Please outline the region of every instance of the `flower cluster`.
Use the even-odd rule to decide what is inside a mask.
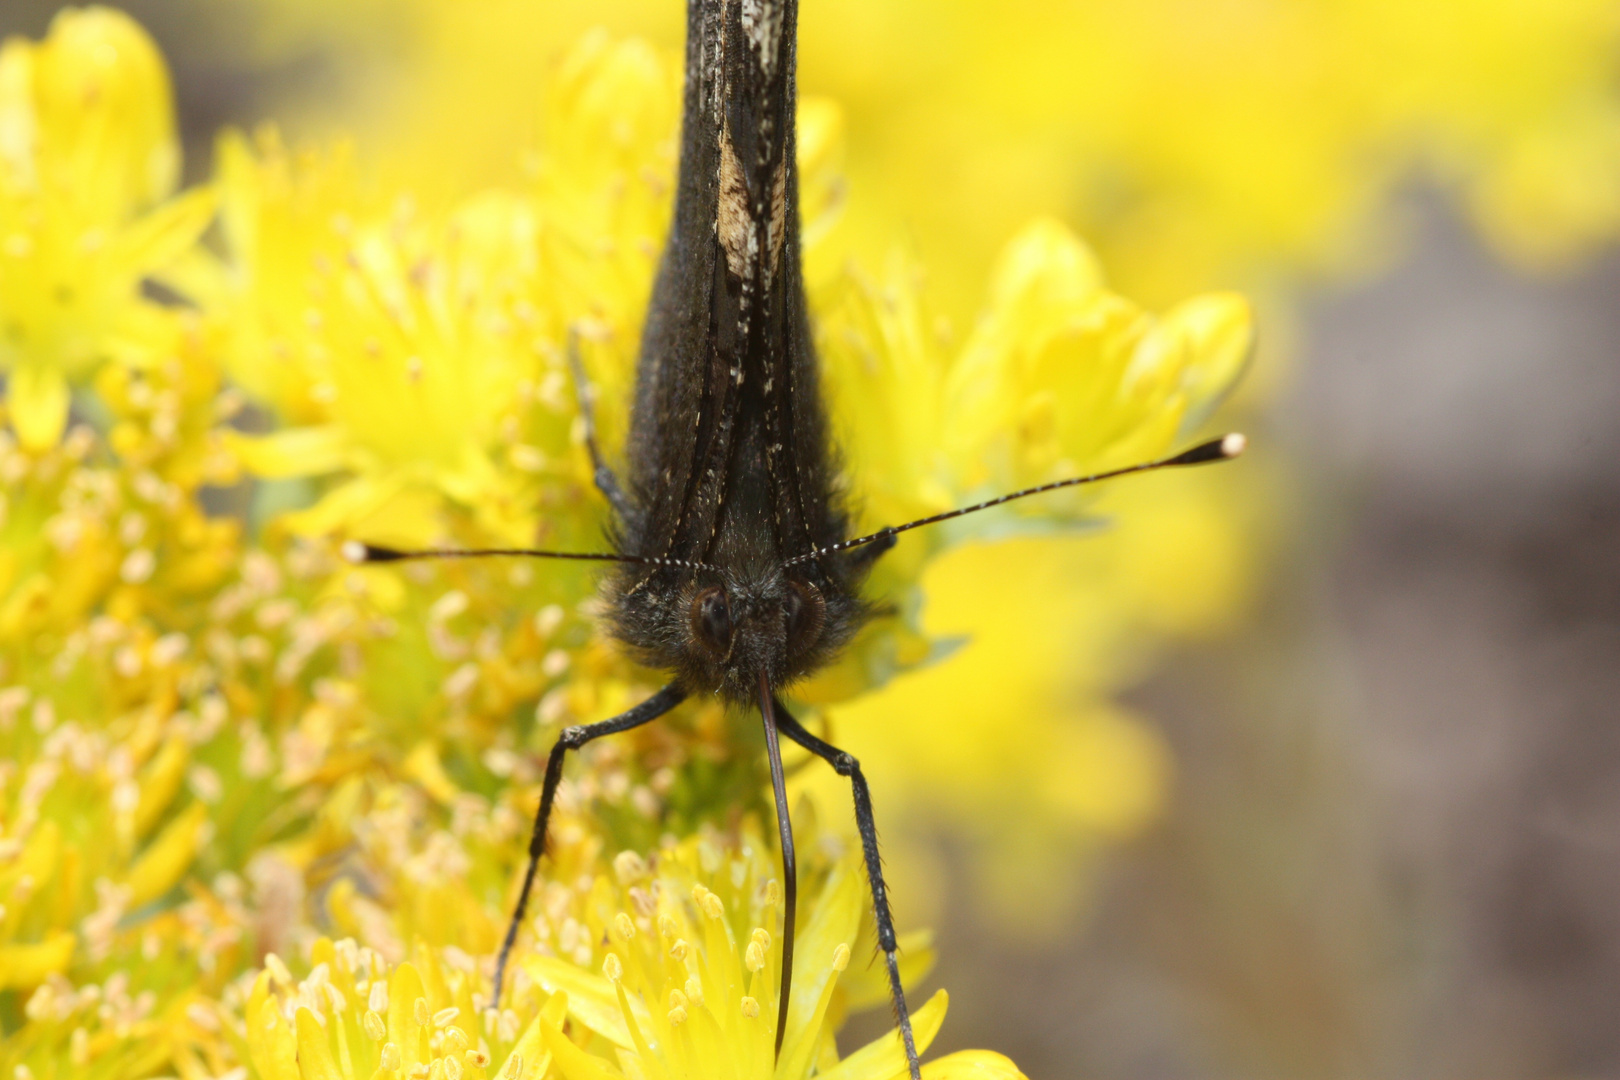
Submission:
[[[889,1035],[840,1059],[831,1036],[839,1016],[887,999],[883,982],[850,970],[851,946],[861,935],[862,897],[858,853],[827,844],[813,850],[804,895],[809,902],[795,969],[795,990],[780,1060],[774,1058],[777,974],[771,947],[781,897],[770,850],[750,830],[739,844],[708,835],[662,844],[651,860],[623,851],[606,867],[587,867],[574,886],[550,884],[534,922],[535,944],[502,1008],[493,1008],[486,978],[467,954],[456,948],[377,949],[352,939],[316,938],[300,978],[273,952],[244,997],[246,1056],[264,1079],[410,1077],[600,1080],[702,1077],[885,1080],[904,1070],[903,1050]],[[1015,1078],[1022,1075],[1000,1054],[967,1050],[930,1062],[923,1074],[933,1080]],[[945,1016],[947,997],[941,990],[915,1014],[920,1044],[931,1042]],[[919,942],[906,979],[921,975],[930,956],[924,941]]]
[[[849,956],[870,946],[864,870],[837,830],[818,838],[806,803],[796,985],[781,1062],[772,1061],[782,914],[772,846],[759,838],[764,783],[758,753],[716,703],[696,703],[664,723],[589,748],[561,790],[535,916],[520,935],[515,985],[497,1013],[489,981],[537,791],[536,761],[563,726],[618,713],[657,685],[602,638],[586,571],[493,563],[351,567],[336,556],[342,542],[595,545],[602,527],[563,351],[574,334],[604,399],[623,397],[668,210],[679,88],[674,61],[643,44],[588,34],[559,65],[544,140],[519,184],[432,209],[370,179],[349,143],[294,150],[273,129],[220,135],[209,183],[181,192],[167,76],[151,41],[127,16],[99,8],[61,13],[44,42],[9,41],[0,52],[0,320],[6,378],[0,467],[0,1070],[14,1076],[504,1077],[890,1076],[904,1064],[892,1035],[841,1059],[832,1036],[848,1011],[882,1003],[884,986]],[[870,524],[1164,451],[1194,428],[1239,373],[1250,344],[1248,307],[1230,295],[1203,296],[1156,317],[1108,290],[1089,252],[1058,225],[1036,224],[1008,246],[978,329],[956,345],[934,333],[906,265],[879,279],[820,269],[813,296],[835,420]],[[882,571],[896,610],[801,696],[828,723],[888,678],[944,651],[920,619],[921,580],[930,561],[989,537],[1083,526],[1106,502],[1060,498],[927,537]],[[800,120],[807,238],[819,244],[839,206],[837,109],[807,101]],[[928,1063],[930,1079],[1018,1077],[1004,1057],[976,1051]],[[1152,782],[1129,773],[1102,801],[1138,818]],[[917,1010],[918,1039],[928,1042],[945,1016],[943,991]],[[925,936],[910,933],[904,977],[920,979],[932,956]],[[964,763],[942,754],[924,766],[949,779]],[[603,435],[615,449],[623,426],[607,415]]]
[[[801,89],[834,96],[843,107],[840,166],[851,182],[834,229],[819,229],[807,271],[820,300],[863,291],[885,310],[912,305],[911,343],[953,355],[974,325],[995,253],[1035,215],[1058,215],[1085,234],[1124,293],[1171,309],[1191,292],[1241,283],[1269,302],[1264,363],[1275,376],[1288,349],[1289,299],[1302,281],[1364,272],[1387,258],[1400,229],[1403,196],[1417,184],[1445,193],[1493,246],[1521,266],[1550,268],[1615,239],[1620,222],[1620,97],[1615,91],[1620,20],[1603,0],[1445,0],[1416,6],[1387,0],[1330,0],[1309,4],[1149,0],[1129,5],[1016,0],[990,8],[961,0],[809,0],[801,5]],[[1017,834],[1026,847],[1013,856],[980,841],[969,863],[1016,927],[1051,890],[1029,888],[1009,867],[1068,867],[1151,819],[1162,802],[1169,754],[1152,728],[1113,700],[1167,635],[1209,635],[1240,616],[1267,534],[1258,461],[1235,477],[1162,478],[1109,495],[1112,527],[1075,544],[1029,538],[956,548],[928,569],[923,635],[885,637],[899,658],[862,654],[875,674],[942,651],[939,641],[969,639],[952,661],[910,675],[840,711],[836,730],[890,793],[887,830],[902,881],[917,873],[943,813],[970,839]],[[250,10],[275,32],[211,46],[329,48],[368,90],[348,98],[351,119],[392,167],[435,193],[513,176],[513,132],[557,133],[560,117],[537,103],[541,56],[557,56],[583,29],[602,24],[649,34],[673,49],[683,33],[680,5],[658,0],[561,0],[489,10],[431,0],[311,5],[301,0],[258,0]],[[888,464],[850,452],[860,488],[877,507]],[[940,497],[895,468],[895,495],[936,505]],[[844,280],[849,253],[869,267],[865,281]],[[912,257],[885,262],[899,237]],[[1250,400],[1276,379],[1250,380]],[[923,745],[932,768],[911,767]]]
[[[206,190],[174,197],[180,163],[167,72],[151,41],[130,23],[70,10],[58,19],[50,39],[38,45],[15,39],[0,47],[0,367],[7,375],[9,411],[16,436],[28,450],[43,450],[57,441],[67,421],[70,387],[83,385],[111,355],[133,368],[149,365],[168,332],[165,315],[142,296],[141,281],[165,268],[192,246],[213,215]]]

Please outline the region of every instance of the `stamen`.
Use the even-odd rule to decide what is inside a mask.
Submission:
[[[718,920],[724,916],[724,905],[718,895],[700,885],[696,885],[693,889],[693,898],[699,907],[709,918]]]
[[[620,853],[614,858],[613,863],[615,874],[622,885],[643,878],[647,872],[647,867],[645,862],[639,854],[633,851],[626,850]]]
[[[283,986],[291,986],[294,981],[290,971],[278,955],[274,953],[268,953],[265,957],[264,966],[270,974],[273,981]]]

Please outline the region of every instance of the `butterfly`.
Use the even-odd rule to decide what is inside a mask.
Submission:
[[[632,401],[623,476],[608,463],[596,441],[592,398],[574,347],[570,347],[595,481],[612,512],[612,552],[574,552],[522,549],[401,551],[351,541],[344,553],[359,563],[431,558],[530,557],[595,561],[611,565],[601,586],[607,628],[637,662],[670,676],[664,688],[620,715],[562,731],[548,758],[520,894],[495,966],[496,1000],[535,883],[565,757],[591,741],[651,723],[693,695],[717,695],[733,706],[758,711],[763,725],[782,856],[784,919],[776,1046],[780,1053],[790,999],[797,892],[793,831],[785,791],[780,740],[795,742],[849,780],[879,941],[912,1080],[920,1080],[920,1065],[899,971],[896,934],[881,862],[870,787],[855,757],[811,733],[782,702],[783,690],[831,662],[877,610],[861,591],[870,568],[905,532],[1031,496],[1132,473],[1229,459],[1244,450],[1243,435],[1229,434],[1163,459],[1020,490],[977,504],[853,536],[829,434],[801,267],[795,132],[797,0],[689,0],[682,134],[673,220],[645,320]]]

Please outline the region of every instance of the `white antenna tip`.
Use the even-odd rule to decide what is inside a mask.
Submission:
[[[351,564],[360,565],[368,562],[368,554],[366,545],[356,540],[346,540],[341,546],[340,552],[343,559]]]
[[[1222,438],[1220,447],[1223,457],[1229,459],[1239,457],[1247,447],[1247,437],[1240,433],[1229,433]]]

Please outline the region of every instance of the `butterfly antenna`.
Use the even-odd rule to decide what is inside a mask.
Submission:
[[[1239,456],[1246,447],[1246,437],[1239,433],[1230,433],[1221,437],[1204,442],[1169,457],[1090,475],[1065,479],[1017,491],[983,502],[882,529],[874,533],[824,547],[788,560],[786,565],[790,566],[880,541],[890,540],[898,533],[982,511],[1016,500],[1060,489],[1093,483],[1135,473],[1228,460]]]
[[[341,553],[345,560],[356,565],[437,559],[457,559],[499,557],[520,557],[568,560],[624,563],[656,567],[718,572],[717,568],[709,564],[674,559],[607,553],[564,552],[538,549],[518,548],[486,549],[436,549],[402,550],[351,540],[343,542]]]

